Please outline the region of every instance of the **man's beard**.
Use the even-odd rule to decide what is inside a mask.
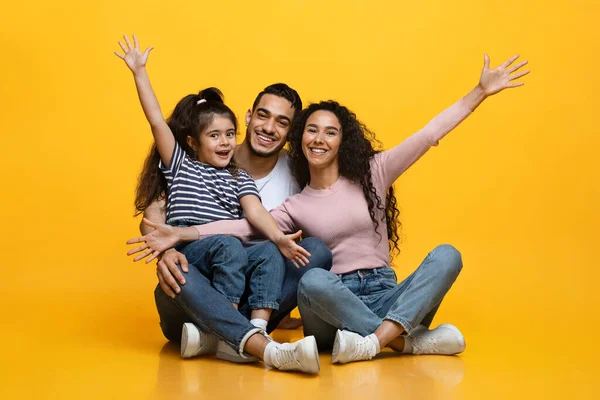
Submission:
[[[285,141],[283,142],[275,149],[273,151],[263,152],[260,151],[253,147],[252,140],[248,140],[248,146],[252,154],[258,157],[265,158],[269,158],[278,154],[285,145]],[[250,135],[250,133],[247,128],[246,136]]]

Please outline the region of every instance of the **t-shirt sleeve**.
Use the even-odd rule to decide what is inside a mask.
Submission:
[[[260,200],[260,196],[255,182],[246,171],[240,170],[236,178],[238,185],[238,190],[237,194],[238,200],[245,196],[250,195],[256,195]]]
[[[180,168],[184,160],[187,155],[176,141],[175,144],[172,155],[170,165],[166,166],[160,159],[159,163],[159,167],[161,171],[164,175],[166,179],[168,184],[171,185],[173,180]]]
[[[375,179],[382,187],[386,191],[393,183],[401,175],[420,158],[433,146],[436,146],[443,137],[462,122],[471,112],[462,99],[442,112],[429,122],[426,126],[403,141],[392,149],[378,153],[372,158],[371,163],[372,173]]]

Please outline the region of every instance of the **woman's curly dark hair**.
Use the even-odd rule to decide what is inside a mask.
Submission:
[[[400,214],[394,192],[393,186],[386,192],[385,207],[373,184],[370,163],[372,157],[380,151],[374,149],[373,143],[380,149],[382,144],[375,138],[375,134],[359,121],[354,113],[347,108],[334,101],[330,100],[312,104],[297,115],[290,132],[290,154],[292,161],[294,175],[302,189],[310,182],[310,174],[306,157],[302,150],[302,138],[307,120],[315,112],[321,110],[329,111],[335,114],[341,126],[342,137],[338,155],[340,175],[360,184],[367,202],[370,216],[378,236],[382,237],[378,230],[380,222],[386,222],[388,238],[392,255],[400,251],[399,245],[400,239],[398,231],[401,225],[399,218]],[[375,215],[375,207],[385,214],[385,219],[378,220]]]

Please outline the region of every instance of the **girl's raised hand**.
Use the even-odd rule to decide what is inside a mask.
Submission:
[[[529,61],[522,61],[515,65],[511,66],[519,57],[519,55],[515,55],[499,66],[493,69],[490,69],[490,61],[489,57],[486,53],[484,56],[484,66],[481,75],[479,85],[486,95],[489,96],[493,95],[507,88],[512,88],[524,85],[524,82],[512,82],[515,80],[529,73],[529,70],[521,70],[522,67],[526,65]]]
[[[136,35],[133,35],[133,39],[134,43],[132,47],[131,43],[128,37],[124,34],[125,45],[120,40],[118,43],[122,50],[125,54],[124,55],[118,52],[114,52],[115,55],[124,60],[128,67],[134,74],[145,68],[149,55],[150,51],[153,50],[153,46],[148,47],[143,54],[140,50],[139,44]]]

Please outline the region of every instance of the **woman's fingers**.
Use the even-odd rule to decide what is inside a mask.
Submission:
[[[142,251],[148,248],[148,246],[149,245],[145,244],[141,246],[139,246],[127,252],[127,255],[130,256],[137,253]]]
[[[530,71],[529,70],[525,70],[525,71],[520,72],[514,75],[510,76],[510,79],[511,81],[519,78],[525,75],[529,74]]]
[[[148,249],[143,253],[135,257],[134,260],[136,262],[146,257],[154,251],[152,249]]]

